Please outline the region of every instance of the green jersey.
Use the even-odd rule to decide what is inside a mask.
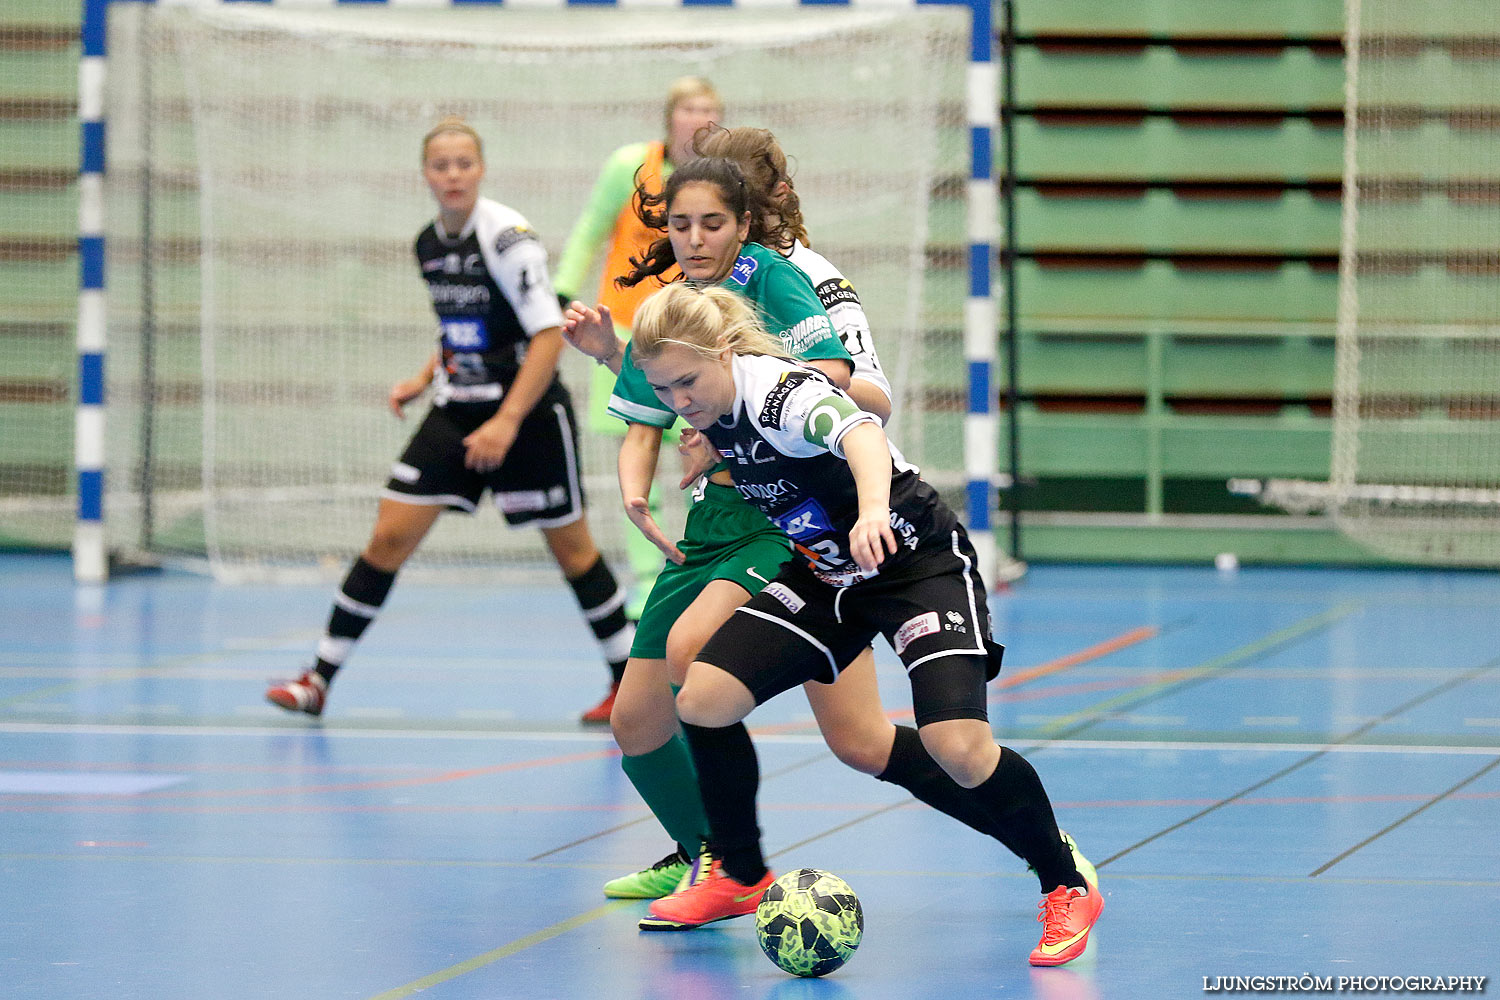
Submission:
[[[782,340],[789,353],[802,360],[838,359],[852,362],[806,274],[782,256],[758,244],[745,244],[722,286],[745,296],[754,306],[763,325]],[[631,349],[627,343],[620,373],[609,401],[608,412],[627,422],[669,428],[677,415],[657,398],[642,372],[633,363]]]

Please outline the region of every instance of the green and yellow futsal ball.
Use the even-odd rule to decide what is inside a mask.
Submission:
[[[863,913],[858,897],[842,878],[820,869],[805,868],[782,875],[768,887],[756,912],[756,932],[762,950],[782,970],[799,977],[818,977],[830,973],[844,965],[857,949],[863,933]]]

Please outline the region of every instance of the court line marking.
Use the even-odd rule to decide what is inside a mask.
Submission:
[[[399,815],[424,814],[430,815],[616,813],[640,810],[640,806],[526,805],[373,804],[239,805],[172,805],[92,800],[80,802],[80,796],[15,794],[0,798],[0,813],[111,815],[274,815],[297,814],[344,815],[362,814]],[[1353,795],[1297,795],[1242,797],[1229,805],[1250,807],[1371,803],[1401,804],[1430,800],[1430,792]],[[805,802],[761,804],[761,813],[867,810],[859,816],[793,846],[797,846],[897,808],[919,808],[922,804],[916,799],[904,799],[891,804],[861,801],[824,801],[812,806]],[[1179,809],[1210,805],[1217,801],[1209,796],[1188,798],[1053,800],[1054,809],[1113,810],[1150,808]],[[641,812],[637,817],[604,831],[523,859],[526,864],[538,863],[553,855],[653,818],[649,812]],[[1459,802],[1500,800],[1500,790],[1465,793],[1450,790],[1449,797]]]
[[[1188,825],[1214,812],[1230,803],[1266,786],[1320,758],[1330,751],[1319,749],[1268,776],[1157,832],[1096,863],[1096,868],[1105,866],[1154,841]],[[1371,729],[1500,665],[1499,657],[1448,680],[1387,711],[1384,715],[1373,719],[1333,742],[1337,744],[1356,738]]]
[[[1174,693],[1215,676],[1228,669],[1240,666],[1253,657],[1297,641],[1338,621],[1362,607],[1358,602],[1343,602],[1329,610],[1295,623],[1197,666],[1180,671],[1180,677],[1155,681],[1100,702],[1061,718],[1044,729],[1044,733],[1071,735],[1095,724],[1105,716],[1123,707],[1137,707],[1169,692]]]
[[[1262,740],[1200,740],[1033,738],[1017,733],[1015,745],[1031,749],[1086,750],[1209,751],[1326,752],[1339,753],[1491,754],[1497,750],[1496,744],[1422,744],[1335,742],[1289,742]],[[183,736],[263,736],[284,731],[277,727],[233,729],[200,728],[191,726],[100,726],[92,724],[0,723],[0,734]],[[583,731],[571,734],[552,731],[378,730],[323,730],[325,736],[390,739],[427,739],[495,741],[555,741],[614,742],[609,735]],[[763,733],[752,727],[751,734],[769,744],[824,744],[820,735]],[[320,766],[310,770],[328,770]],[[203,765],[183,765],[189,768]]]
[[[537,931],[531,934],[409,983],[375,995],[369,1000],[398,1000],[481,968],[518,952],[556,937],[601,918],[638,901],[632,900],[614,900],[591,910]]]
[[[1328,861],[1310,873],[1309,877],[1316,877],[1381,837],[1438,803],[1452,796],[1460,789],[1482,777],[1500,765],[1500,756],[1466,778],[1430,799],[1420,806]]]

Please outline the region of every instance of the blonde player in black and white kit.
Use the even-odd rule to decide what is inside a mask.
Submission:
[[[399,570],[445,509],[474,513],[487,489],[509,526],[536,524],[569,584],[616,680],[623,671],[635,629],[624,613],[625,596],[592,539],[585,519],[573,405],[557,374],[563,317],[549,276],[546,251],[521,213],[478,194],[485,170],[480,136],[459,118],[446,118],[423,138],[423,173],[439,207],[438,217],[418,235],[413,248],[439,324],[439,347],[415,376],[395,383],[387,401],[396,415],[431,386],[434,403],[389,474],[371,538],[339,590],[313,666],[295,680],[271,686],[265,697],[282,708],[315,716],[323,713],[331,680],[383,604]]]
[[[1033,965],[1061,965],[1081,955],[1104,904],[1091,871],[1083,872],[1059,834],[1050,801],[1034,769],[1022,756],[996,745],[988,722],[985,684],[999,669],[999,648],[991,639],[985,587],[976,570],[974,552],[956,516],[888,441],[879,422],[819,372],[790,360],[779,340],[768,336],[744,301],[725,289],[673,284],[654,295],[637,312],[631,355],[657,396],[705,436],[732,469],[735,489],[790,537],[799,554],[710,638],[688,670],[676,703],[696,766],[716,859],[710,876],[650,906],[651,915],[687,927],[749,911],[735,901],[756,899],[771,878],[761,851],[755,801],[759,777],[754,747],[740,722],[760,703],[808,681],[831,684],[877,635],[884,635],[907,670],[920,740],[955,782],[975,794],[1041,880],[1043,937],[1029,957]]]

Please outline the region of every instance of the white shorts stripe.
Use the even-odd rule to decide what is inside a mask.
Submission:
[[[742,613],[754,616],[783,627],[803,639],[822,653],[827,660],[833,674],[836,678],[840,670],[829,648],[806,631],[782,619],[758,610],[743,606],[736,609],[737,613]]]
[[[449,506],[458,508],[470,514],[474,513],[477,509],[476,505],[463,497],[455,495],[437,495],[423,496],[404,493],[386,489],[381,491],[380,498],[417,506]]]

